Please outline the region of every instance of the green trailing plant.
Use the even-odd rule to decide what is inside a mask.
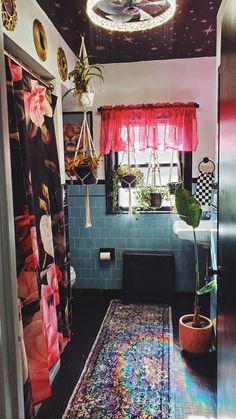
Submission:
[[[144,177],[142,170],[136,167],[131,167],[127,165],[123,165],[119,166],[113,171],[112,176],[112,202],[113,208],[118,208],[118,194],[122,178],[127,175],[132,175],[136,176],[136,188],[140,188],[143,185]]]
[[[103,72],[103,65],[98,63],[94,64],[88,64],[88,57],[83,58],[79,57],[76,62],[74,69],[68,74],[68,78],[73,82],[74,86],[67,91],[63,96],[63,100],[69,93],[73,92],[73,96],[80,96],[82,93],[89,92],[89,85],[91,81],[94,77],[104,81]]]
[[[141,186],[135,190],[135,195],[138,207],[138,210],[150,210],[150,206],[151,202],[150,199],[150,195],[152,187],[150,186]]]
[[[198,226],[200,222],[202,212],[200,203],[195,199],[191,192],[183,188],[176,191],[175,198],[176,209],[179,216],[185,223],[191,226],[193,230],[194,246],[195,272],[195,289],[194,308],[194,312],[192,324],[193,327],[200,327],[200,307],[199,303],[200,295],[205,294],[209,292],[216,287],[216,281],[214,280],[208,283],[208,284],[201,288],[200,285],[199,262],[198,249],[195,230]]]
[[[159,193],[161,194],[163,198],[169,199],[170,194],[167,187],[149,186],[145,186],[141,185],[141,186],[137,188],[135,194],[138,206],[138,210],[150,210],[151,208],[151,194],[154,193]]]

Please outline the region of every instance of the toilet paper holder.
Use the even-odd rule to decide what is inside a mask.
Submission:
[[[114,261],[115,259],[115,248],[100,248],[99,253],[99,259],[102,261],[107,261],[111,260]]]

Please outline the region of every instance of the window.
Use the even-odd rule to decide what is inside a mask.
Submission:
[[[168,183],[181,179],[185,188],[191,190],[191,165],[192,151],[196,150],[198,142],[196,110],[194,102],[184,103],[177,102],[172,104],[166,103],[131,105],[126,106],[122,105],[112,107],[106,106],[101,108],[101,126],[100,149],[105,156],[107,204],[107,213],[126,211],[128,206],[130,215],[133,207],[150,211],[154,208],[153,202],[147,206],[147,201],[141,200],[145,205],[140,205],[140,197],[147,195],[147,188],[158,187],[166,188]],[[126,188],[128,192],[119,186],[120,180],[124,174],[124,166],[128,166],[129,176],[135,168],[136,176],[141,169],[141,176],[144,180],[142,188],[141,181],[134,189],[127,186],[131,182],[126,179]],[[173,204],[173,197],[165,195],[164,202],[155,206],[158,210],[170,210]],[[149,192],[149,199],[153,194]],[[176,154],[171,154],[174,149]]]
[[[192,156],[192,152],[181,152],[169,150],[159,150],[156,152],[150,148],[145,150],[133,153],[131,152],[129,158],[127,153],[121,152],[111,152],[105,156],[106,199],[106,203],[107,213],[111,214],[114,213],[127,212],[129,205],[129,197],[128,188],[122,188],[119,183],[118,189],[114,191],[113,178],[113,173],[119,166],[128,164],[128,158],[130,159],[129,164],[131,168],[137,168],[141,170],[143,174],[143,188],[131,188],[131,196],[132,208],[138,208],[142,211],[138,197],[140,193],[145,190],[147,186],[155,185],[159,187],[161,185],[163,193],[167,188],[168,182],[178,182],[180,176],[177,171],[180,171],[184,187],[191,190]],[[165,193],[163,197],[161,208],[156,209],[152,208],[143,208],[144,212],[157,211],[170,211],[173,206],[174,198],[174,194]],[[154,167],[156,165],[160,167],[158,172],[158,167]],[[171,167],[171,160],[172,162],[172,170]]]

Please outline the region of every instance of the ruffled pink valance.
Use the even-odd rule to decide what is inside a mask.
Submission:
[[[195,151],[198,143],[196,109],[195,105],[192,101],[191,103],[166,103],[141,105],[117,106],[112,107],[104,106],[101,110],[101,115],[102,121],[101,126],[100,149],[102,153],[107,154],[111,151],[144,150],[148,148],[159,149],[175,149],[181,151]]]

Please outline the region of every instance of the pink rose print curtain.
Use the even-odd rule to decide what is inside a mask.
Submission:
[[[22,367],[24,383],[25,407],[25,415],[26,419],[34,417],[33,405],[41,402],[50,396],[51,392],[49,374],[49,370],[58,360],[70,335],[67,318],[67,265],[66,242],[64,224],[63,202],[56,143],[53,120],[53,114],[56,103],[56,97],[36,80],[33,80],[27,72],[8,58],[6,63],[10,138],[14,208],[17,266],[18,295],[20,303],[19,309],[22,355]]]

